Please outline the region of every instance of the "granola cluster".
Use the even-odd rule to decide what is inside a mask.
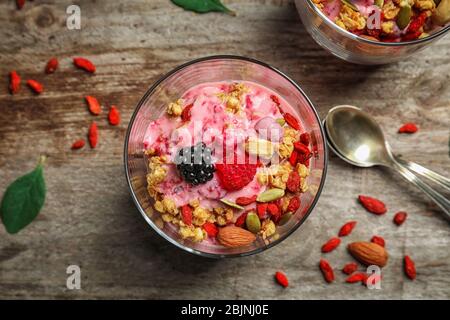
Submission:
[[[241,106],[242,96],[249,91],[248,90],[244,84],[240,83],[235,83],[230,86],[231,87],[230,91],[221,93],[218,94],[218,97],[225,103],[227,112],[228,111],[234,113],[241,111]]]
[[[376,0],[372,2],[367,1],[363,4],[353,0],[313,0],[314,4],[327,15],[340,27],[355,34],[374,41],[393,42],[409,41],[428,36],[428,33],[434,28],[436,23],[442,25],[448,23],[450,19],[450,0]]]
[[[341,7],[339,17],[334,21],[337,25],[346,30],[364,30],[366,26],[366,19],[362,16],[360,12],[355,10],[351,7],[346,4]]]
[[[283,135],[278,151],[279,156],[283,159],[289,157],[292,153],[294,149],[294,142],[298,140],[299,134],[299,132],[294,129],[289,127],[285,127]]]
[[[148,158],[147,191],[154,200],[154,210],[160,214],[159,224],[162,229],[166,223],[177,227],[180,238],[194,242],[200,242],[208,239],[213,243],[234,247],[236,241],[240,245],[248,245],[242,239],[255,240],[256,236],[266,243],[278,238],[277,229],[282,219],[284,224],[300,207],[300,194],[308,191],[309,159],[312,154],[309,150],[309,134],[301,132],[297,119],[292,115],[285,121],[277,121],[288,113],[283,111],[278,98],[272,95],[268,100],[273,111],[274,117],[273,125],[281,131],[272,141],[253,136],[245,141],[244,149],[246,154],[255,156],[259,159],[265,159],[254,169],[255,183],[260,186],[255,190],[262,190],[251,196],[238,196],[232,201],[220,195],[222,191],[214,189],[208,189],[209,196],[218,194],[216,198],[210,198],[205,202],[194,196],[183,203],[164,192],[163,185],[173,183],[170,181],[183,179],[180,173],[174,178],[173,170],[181,166],[184,175],[188,176],[197,168],[204,169],[213,164],[198,165],[179,163],[168,154],[163,153],[158,145],[149,145],[145,153]],[[246,96],[251,90],[243,83],[231,83],[226,91],[216,94],[228,114],[238,117],[248,116],[249,111]],[[167,105],[166,120],[178,122],[174,127],[179,128],[189,124],[190,117],[185,117],[186,110],[198,105],[184,99],[180,99]],[[241,179],[240,183],[235,183],[220,185],[226,190],[233,188],[238,191],[246,186],[239,184],[243,181],[238,172],[235,179]],[[229,230],[229,226],[234,226],[243,232],[252,232],[252,236],[239,237]],[[222,177],[233,176],[227,169],[226,165],[215,165]],[[187,159],[183,152],[176,152],[183,161]],[[182,191],[189,194],[192,186]],[[251,166],[245,171],[247,175],[252,171]],[[281,162],[272,161],[276,155]],[[196,153],[197,146],[190,148]],[[205,145],[197,150],[205,150]],[[253,180],[249,178],[245,183],[249,183]],[[203,154],[204,158],[210,156]],[[166,147],[166,151],[171,149]]]
[[[147,175],[147,189],[149,193],[152,197],[156,197],[158,193],[158,184],[162,182],[165,178],[167,174],[167,168],[164,164],[168,161],[166,156],[155,156],[150,158],[149,165],[149,172]],[[149,153],[147,154],[154,154],[154,149]]]

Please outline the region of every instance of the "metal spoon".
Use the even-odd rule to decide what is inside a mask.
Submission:
[[[391,149],[379,125],[373,118],[356,107],[347,105],[333,107],[329,112],[325,120],[325,132],[327,136],[330,147],[337,155],[345,161],[356,166],[363,167],[369,167],[380,165],[394,169],[400,173],[404,178],[412,183],[421,190],[437,204],[450,219],[450,201],[421,180],[408,169],[409,168],[414,171],[419,171],[421,175],[437,183],[449,191],[450,180],[430,170],[411,162],[407,162],[398,159],[392,154]]]

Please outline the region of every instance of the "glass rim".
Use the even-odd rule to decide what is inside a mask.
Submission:
[[[125,138],[124,149],[124,168],[128,187],[135,205],[145,220],[156,232],[160,236],[178,248],[195,255],[210,258],[229,258],[249,256],[255,254],[260,253],[280,243],[286,239],[302,225],[309,216],[316,205],[323,189],[327,172],[328,162],[328,149],[323,124],[313,103],[298,84],[278,69],[256,59],[235,55],[214,55],[200,58],[189,61],[176,67],[159,78],[146,92],[137,105],[130,119]],[[323,158],[324,167],[322,171],[322,177],[316,194],[311,204],[308,208],[304,216],[283,236],[265,246],[254,249],[247,252],[226,254],[218,254],[206,252],[196,249],[194,249],[180,243],[166,234],[162,229],[158,228],[146,213],[139,202],[136,194],[131,183],[128,162],[128,148],[131,132],[135,119],[141,108],[147,99],[163,81],[180,71],[192,65],[203,62],[224,59],[244,61],[260,65],[280,75],[295,87],[305,99],[311,109],[319,127],[320,132],[322,139],[324,153]]]
[[[424,38],[414,40],[399,42],[390,42],[374,41],[360,36],[343,29],[337,25],[332,21],[310,0],[306,0],[309,6],[314,12],[320,16],[324,22],[333,29],[346,36],[354,40],[363,42],[365,43],[382,47],[397,47],[413,45],[418,44],[425,43],[441,36],[450,31],[450,24],[444,27],[440,30]]]

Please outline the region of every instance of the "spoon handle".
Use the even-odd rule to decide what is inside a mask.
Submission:
[[[420,165],[413,162],[403,160],[396,157],[396,160],[402,165],[408,169],[423,177],[428,179],[439,185],[447,191],[450,192],[450,179],[443,176],[439,174]]]
[[[430,198],[443,210],[449,220],[450,218],[450,201],[443,196],[421,180],[415,175],[405,167],[394,159],[393,160],[393,168],[397,170],[404,178],[412,183],[422,191]]]

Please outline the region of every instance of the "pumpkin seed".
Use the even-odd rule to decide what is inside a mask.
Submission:
[[[286,122],[284,118],[278,118],[275,120],[280,126],[284,126]]]
[[[242,210],[245,208],[237,204],[236,203],[226,199],[220,199],[221,202],[229,206],[237,209]]]
[[[293,214],[290,212],[286,212],[288,213],[283,214],[279,222],[278,223],[279,226],[285,225],[291,218]]]
[[[249,212],[246,218],[246,226],[249,231],[255,234],[259,232],[261,228],[261,224],[260,220],[258,216],[255,212]]]
[[[284,196],[285,192],[283,189],[276,188],[272,188],[272,189],[267,190],[262,193],[258,195],[257,200],[259,202],[268,202],[276,200]]]
[[[412,15],[412,11],[411,6],[407,5],[406,5],[402,7],[401,8],[397,17],[397,24],[400,29],[405,29],[408,25],[410,22]]]
[[[352,0],[341,0],[341,2],[349,7],[353,10],[359,12],[358,8],[350,1]]]

